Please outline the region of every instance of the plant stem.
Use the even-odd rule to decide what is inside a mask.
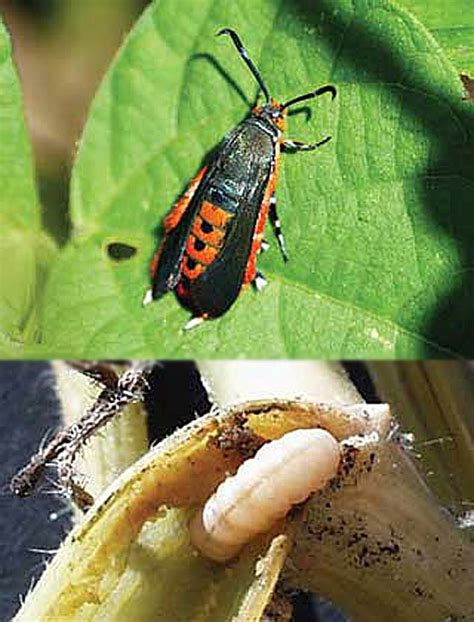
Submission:
[[[142,404],[133,404],[126,407],[117,418],[108,423],[103,432],[95,435],[87,445],[77,467],[79,472],[87,478],[87,490],[96,498],[114,479],[148,450],[148,442],[146,422],[146,414]],[[69,425],[78,420],[93,402],[101,390],[101,386],[96,386],[87,378],[62,362],[55,362],[53,366],[55,371],[57,390],[61,401],[64,423]],[[127,368],[123,365],[116,368],[119,374]]]

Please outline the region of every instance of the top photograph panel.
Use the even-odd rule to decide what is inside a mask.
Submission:
[[[474,209],[474,15],[468,0],[398,3],[381,0],[243,0],[121,1],[116,3],[2,2],[0,37],[0,357],[5,358],[234,358],[409,359],[474,357]]]

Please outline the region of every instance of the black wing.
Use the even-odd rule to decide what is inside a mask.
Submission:
[[[186,242],[188,238],[198,209],[200,205],[208,184],[209,174],[208,170],[190,201],[190,202],[177,226],[168,233],[161,244],[158,263],[152,281],[152,295],[154,300],[167,292],[173,290],[176,286],[180,279],[181,273],[181,261],[185,250]]]
[[[249,192],[242,197],[238,212],[229,223],[222,250],[212,264],[208,266],[203,274],[189,283],[189,299],[187,303],[194,313],[198,315],[206,314],[212,317],[219,317],[229,309],[238,296],[242,286],[249,257],[258,216],[270,173],[270,168],[266,171],[259,170],[259,162],[255,161],[254,168],[256,179],[249,179]]]
[[[221,144],[216,150],[206,172],[181,219],[176,227],[165,236],[159,252],[159,261],[152,280],[152,298],[156,299],[175,288],[181,277],[181,263],[185,250],[186,243],[191,231],[193,223],[207,189],[215,174],[214,165],[229,149],[236,136],[240,133],[240,126],[236,126],[223,140]]]

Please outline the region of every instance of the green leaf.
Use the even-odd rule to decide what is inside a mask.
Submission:
[[[410,2],[404,2],[435,36],[454,65],[461,71],[466,71],[474,75],[474,14],[470,0],[457,0],[453,2],[446,0],[431,0],[427,2],[423,0],[410,0]]]
[[[46,350],[66,356],[267,357],[402,357],[443,356],[454,353],[473,354],[472,299],[472,182],[472,109],[461,104],[461,87],[456,72],[428,31],[403,10],[385,0],[297,0],[182,1],[179,13],[171,0],[153,4],[133,30],[105,80],[92,107],[75,166],[72,187],[73,240],[54,268],[43,313]],[[156,229],[205,156],[250,109],[234,84],[252,101],[257,87],[229,40],[213,36],[222,25],[237,28],[276,98],[286,99],[326,83],[336,83],[339,94],[333,103],[327,96],[310,103],[311,119],[300,113],[289,118],[288,137],[315,141],[332,134],[333,140],[317,152],[283,156],[277,195],[291,261],[284,266],[270,232],[271,250],[259,259],[259,265],[271,282],[263,293],[246,290],[226,315],[184,335],[181,329],[189,315],[170,294],[144,310],[140,303],[149,284],[148,264],[156,244]],[[123,243],[137,248],[135,256],[117,262],[106,253],[109,243]]]
[[[36,336],[37,326],[36,307],[45,276],[45,269],[53,250],[53,245],[41,229],[39,206],[36,192],[31,149],[23,115],[23,106],[19,83],[13,63],[10,43],[6,30],[0,22],[0,191],[0,356],[21,356],[25,354],[24,345]]]

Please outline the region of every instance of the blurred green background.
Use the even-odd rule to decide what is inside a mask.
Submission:
[[[0,11],[13,40],[15,60],[19,71],[24,93],[27,121],[33,141],[45,227],[61,246],[66,241],[69,233],[68,208],[68,184],[71,165],[90,102],[115,53],[129,30],[150,1],[146,0],[85,0],[78,2],[71,0],[0,0]],[[471,0],[449,0],[449,12],[446,0],[413,0],[401,3],[418,17],[431,31],[460,72],[474,73],[474,46],[468,46],[474,33],[474,19]]]
[[[80,3],[68,0],[0,0],[0,12],[13,40],[14,56],[20,76],[24,96],[27,122],[33,141],[43,213],[43,221],[46,228],[59,244],[64,244],[69,234],[68,209],[68,180],[77,142],[85,120],[90,102],[117,49],[147,4],[147,0],[85,0]]]

